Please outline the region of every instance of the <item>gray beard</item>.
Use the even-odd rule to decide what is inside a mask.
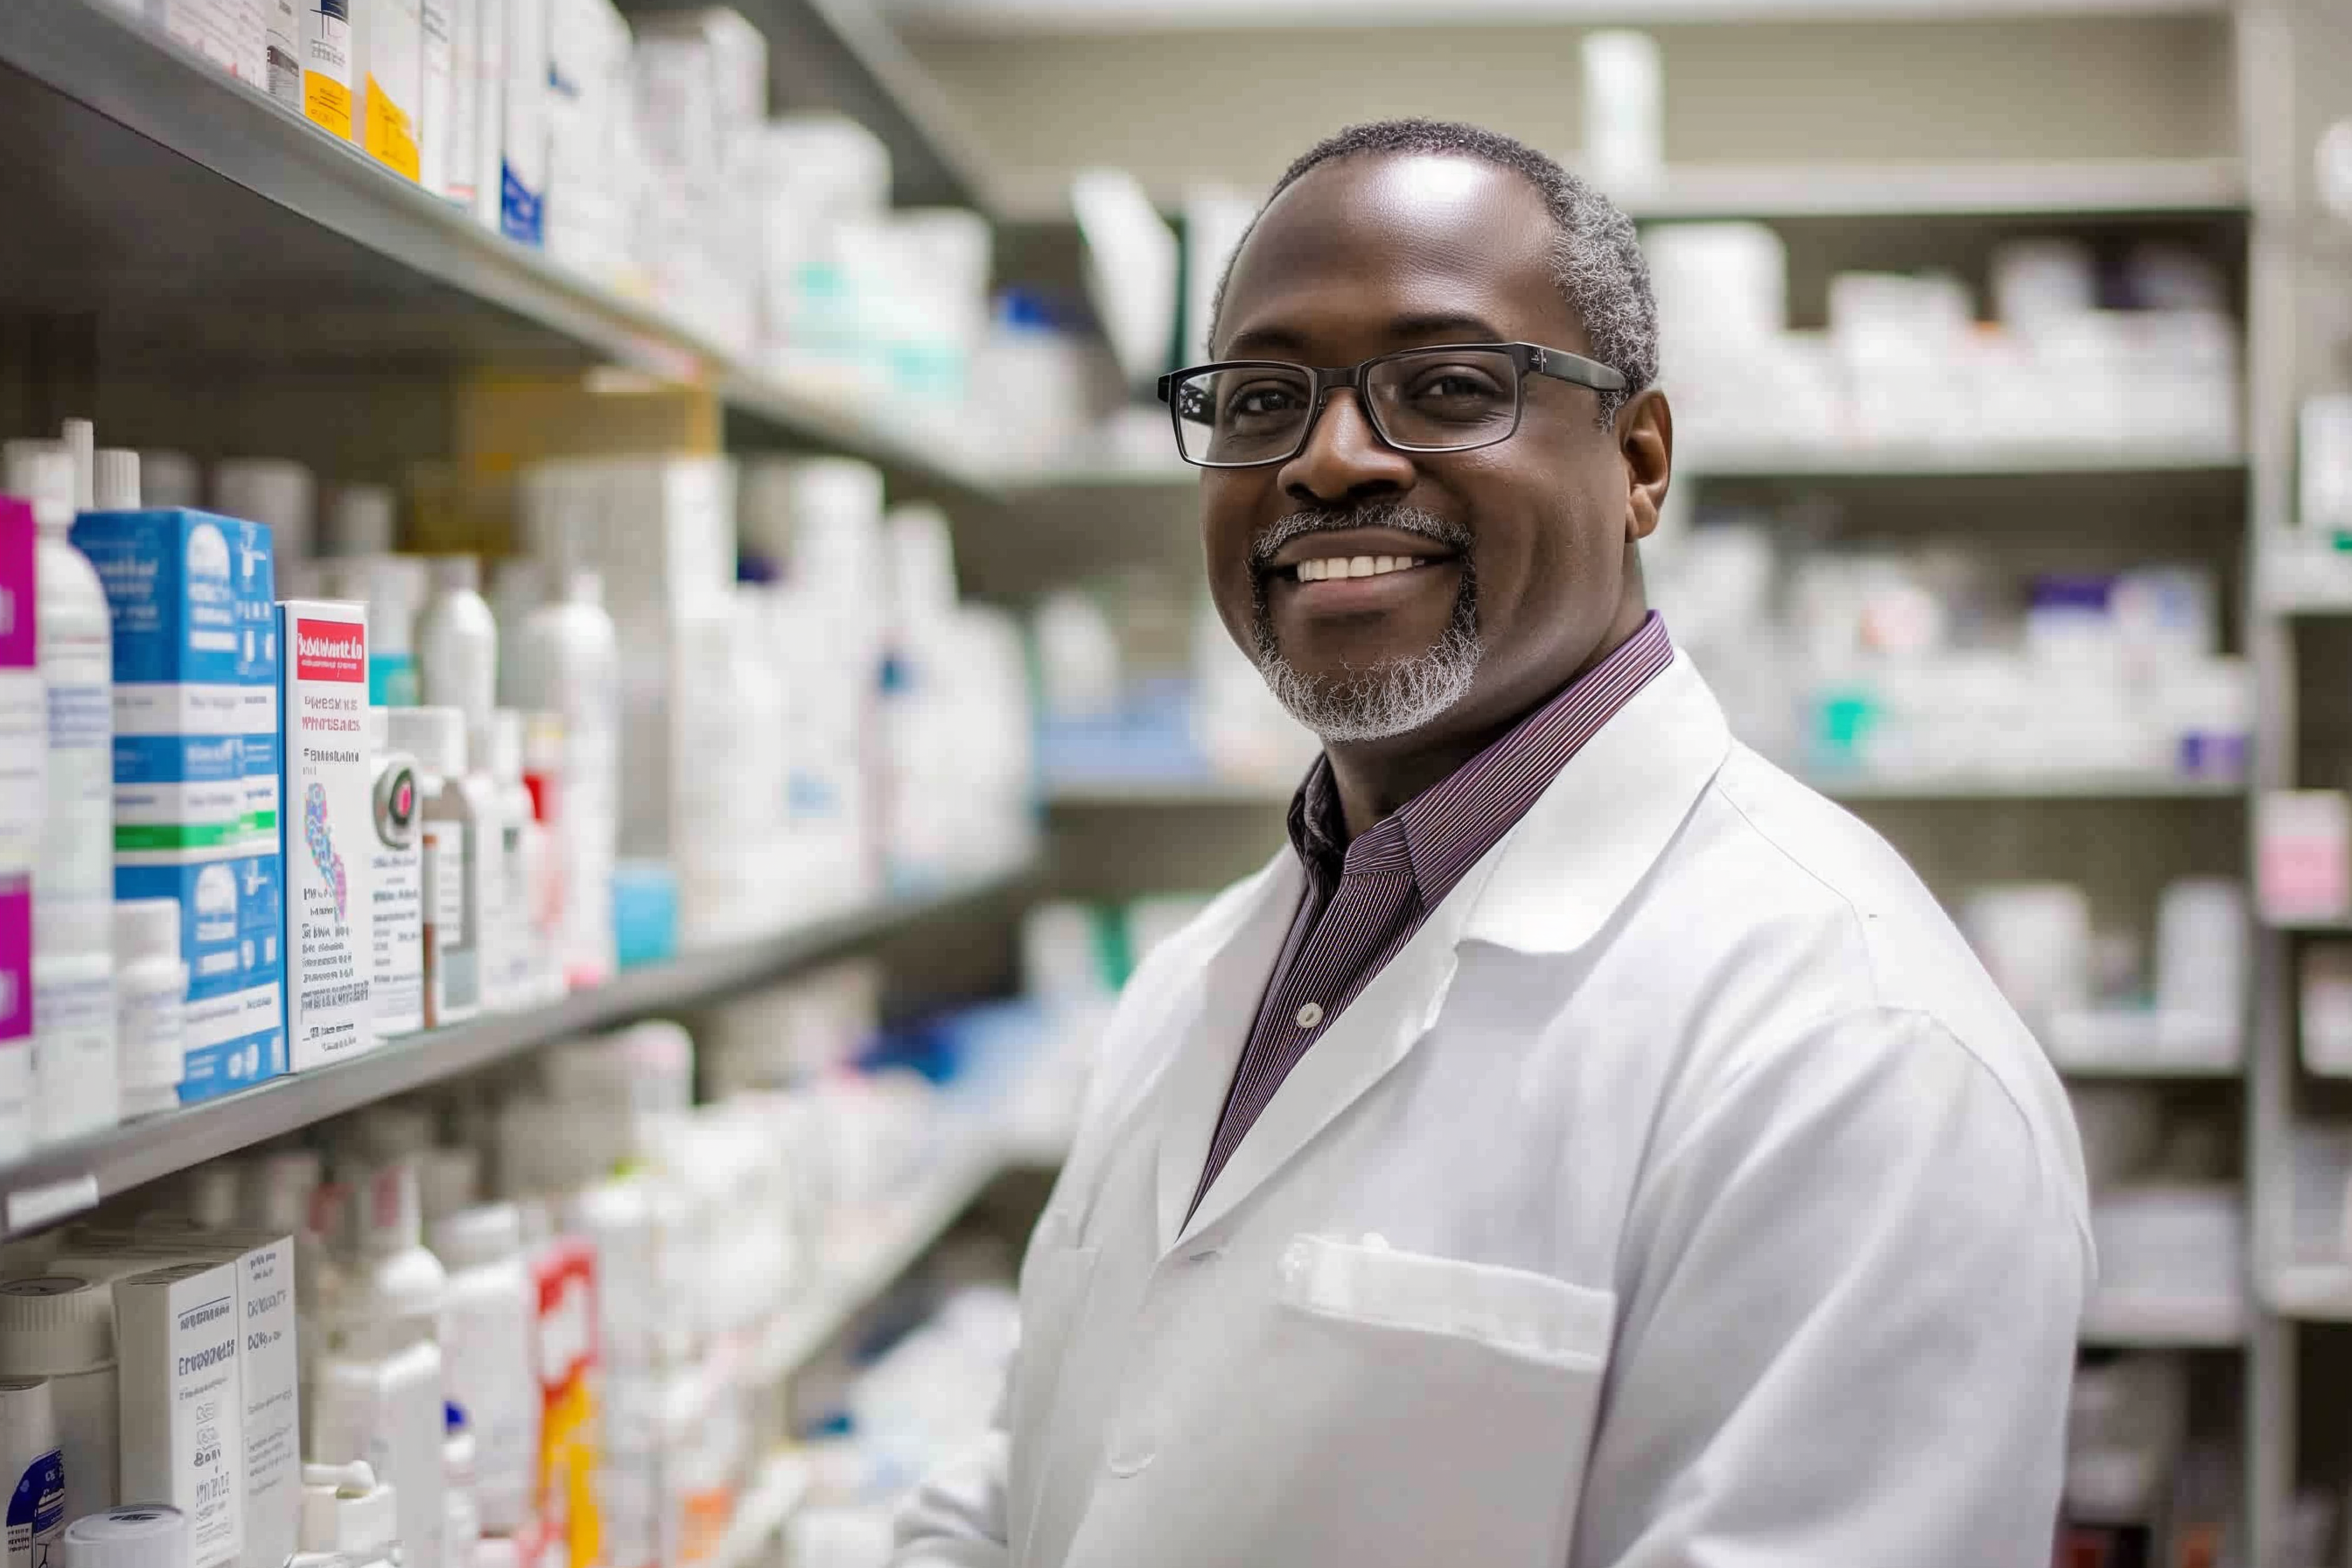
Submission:
[[[1254,580],[1260,584],[1255,605],[1255,662],[1271,691],[1291,715],[1327,742],[1370,742],[1409,733],[1436,720],[1468,695],[1483,652],[1476,636],[1475,584],[1466,531],[1425,512],[1390,501],[1351,510],[1334,510],[1292,514],[1254,545]],[[1446,628],[1428,649],[1419,655],[1324,676],[1307,676],[1286,661],[1276,644],[1263,589],[1264,567],[1283,546],[1306,534],[1351,527],[1386,527],[1426,537],[1455,552],[1462,574],[1454,610]]]

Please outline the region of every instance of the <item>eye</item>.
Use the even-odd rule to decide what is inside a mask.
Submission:
[[[1227,418],[1241,419],[1276,417],[1296,412],[1303,404],[1297,386],[1286,382],[1260,381],[1239,385],[1225,403],[1224,413]]]

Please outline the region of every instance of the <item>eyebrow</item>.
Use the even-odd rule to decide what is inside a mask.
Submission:
[[[1437,312],[1392,317],[1385,327],[1386,335],[1395,339],[1427,339],[1444,337],[1458,342],[1501,342],[1505,337],[1490,321],[1470,313]],[[1248,329],[1233,336],[1223,351],[1226,358],[1285,353],[1297,354],[1303,352],[1304,338],[1300,333],[1280,326]]]

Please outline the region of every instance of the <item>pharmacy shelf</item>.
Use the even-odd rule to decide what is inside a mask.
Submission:
[[[2235,1299],[2200,1300],[2168,1298],[2139,1298],[2097,1293],[2086,1305],[2077,1335],[2084,1345],[2105,1349],[2158,1349],[2233,1348],[2244,1343],[2252,1314],[2247,1302]]]
[[[774,1541],[810,1493],[814,1479],[809,1460],[788,1451],[772,1456],[759,1465],[749,1486],[741,1494],[724,1534],[702,1564],[702,1568],[758,1568],[775,1560]]]
[[[15,1237],[89,1207],[113,1194],[389,1097],[440,1083],[546,1044],[666,1011],[701,1005],[839,955],[909,928],[982,910],[1025,879],[1026,867],[807,923],[782,934],[691,952],[670,962],[625,972],[610,984],[548,1006],[408,1037],[338,1065],[276,1079],[239,1092],[43,1149],[0,1171],[5,1235]]]
[[[1034,1151],[1024,1151],[1018,1159],[992,1139],[977,1136],[962,1145],[943,1150],[912,1191],[860,1226],[861,1243],[850,1258],[835,1261],[779,1318],[751,1352],[750,1377],[756,1384],[774,1383],[812,1361],[926,1253],[1003,1172],[1034,1158]]]
[[[1917,801],[1967,802],[2163,799],[2242,799],[2245,786],[2232,782],[2189,778],[2150,772],[2094,771],[2011,775],[1971,773],[1879,778],[1811,774],[1804,781],[1833,799],[1853,803]],[[1241,806],[1287,803],[1296,788],[1296,780],[1259,780],[1197,775],[1139,775],[1048,781],[1048,804],[1061,809],[1179,808],[1224,805]]]
[[[2234,1026],[2201,1024],[2192,1017],[2168,1017],[2149,1008],[2104,1008],[2058,1012],[2037,1031],[2054,1068],[2064,1077],[2081,1079],[2228,1079],[2242,1076],[2244,1065],[2243,1043]]]
[[[236,355],[306,355],[394,368],[611,363],[665,383],[705,387],[782,441],[854,452],[951,491],[995,500],[992,479],[892,411],[780,381],[650,301],[626,297],[533,249],[510,242],[122,14],[84,0],[12,0],[0,6],[0,201],[44,216],[0,251],[0,292],[22,311],[90,312],[145,348],[160,342],[236,363]],[[837,6],[781,3],[774,8],[812,15]]]
[[[2352,1322],[2352,1265],[2302,1264],[2284,1266],[2273,1271],[2266,1283],[2265,1297],[2269,1309],[2281,1317],[2302,1321]]]

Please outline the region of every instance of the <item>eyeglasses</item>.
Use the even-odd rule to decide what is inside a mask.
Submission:
[[[1622,391],[1629,384],[1622,372],[1586,357],[1523,342],[1438,345],[1376,356],[1349,368],[1313,368],[1279,361],[1230,361],[1181,370],[1159,380],[1159,396],[1169,405],[1181,455],[1191,464],[1210,468],[1243,468],[1286,462],[1304,450],[1318,413],[1332,389],[1355,390],[1370,425],[1386,446],[1407,452],[1463,452],[1499,443],[1516,433],[1523,411],[1523,377],[1536,374],[1601,392]]]

